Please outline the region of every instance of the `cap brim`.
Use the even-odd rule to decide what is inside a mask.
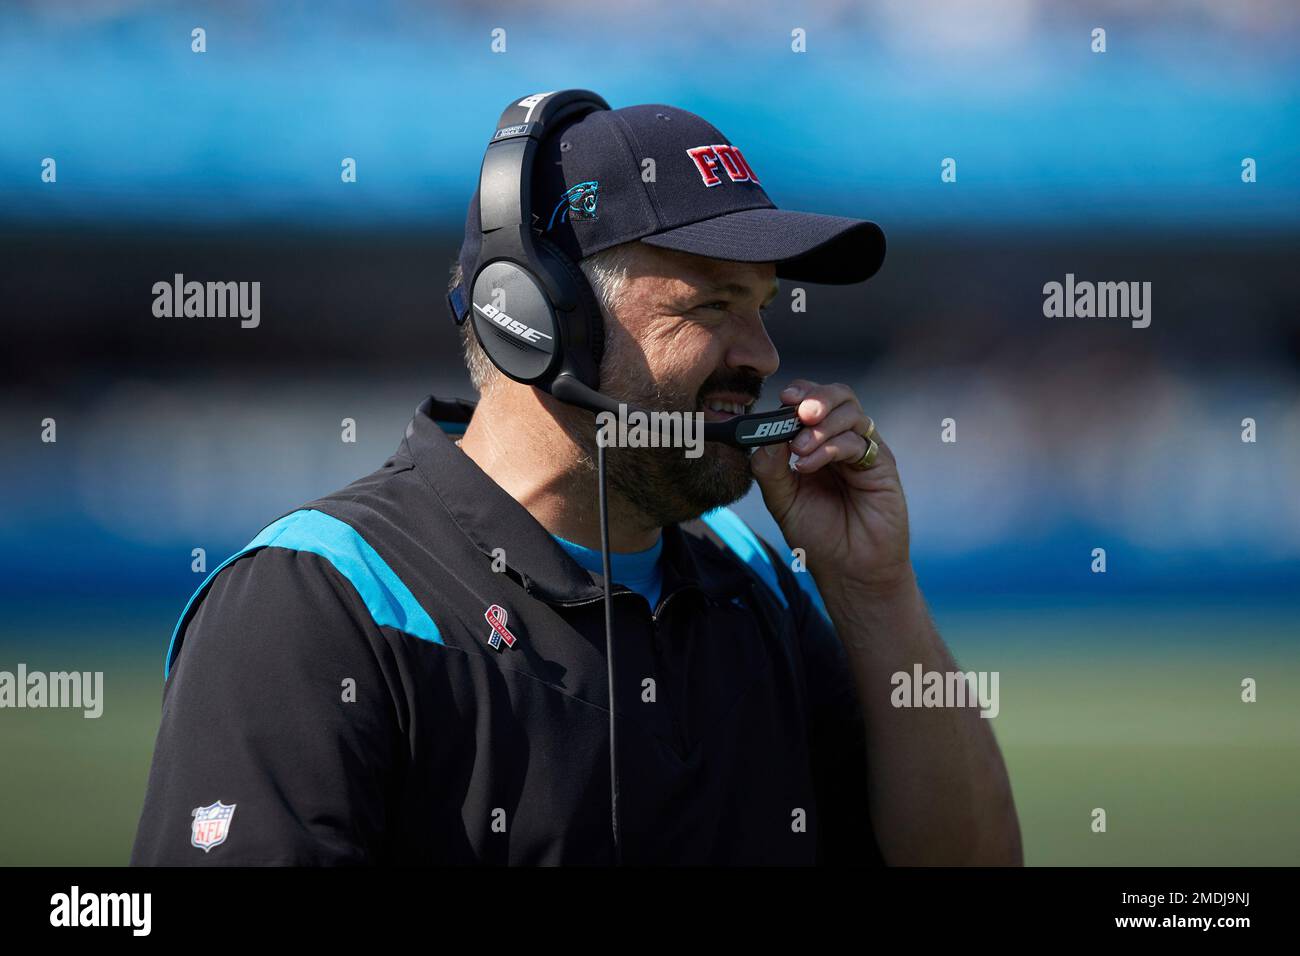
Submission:
[[[824,284],[848,284],[867,280],[879,270],[885,254],[885,237],[879,225],[865,220],[769,208],[737,211],[642,238],[645,244],[713,258],[745,262],[775,262],[777,277]]]

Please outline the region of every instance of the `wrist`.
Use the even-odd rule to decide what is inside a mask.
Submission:
[[[865,651],[883,661],[891,660],[900,654],[911,659],[923,649],[928,631],[929,614],[914,573],[909,566],[906,572],[887,579],[874,579],[870,582],[841,582],[821,591],[827,610],[843,643],[850,651]]]
[[[832,580],[827,587],[819,586],[825,601],[857,605],[865,603],[873,607],[905,606],[914,603],[919,597],[919,587],[914,570],[909,561],[890,572],[877,574],[865,579],[855,579],[842,576]]]

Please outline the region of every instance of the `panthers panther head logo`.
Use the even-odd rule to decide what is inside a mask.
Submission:
[[[556,224],[568,221],[594,221],[597,217],[596,213],[598,198],[598,181],[587,181],[573,186],[566,190],[555,207],[545,231],[550,231]]]

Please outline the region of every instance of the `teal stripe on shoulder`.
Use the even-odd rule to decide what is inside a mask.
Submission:
[[[195,605],[222,569],[243,556],[266,547],[276,547],[313,553],[329,561],[353,586],[363,601],[377,626],[386,626],[434,643],[444,643],[435,623],[392,569],[364,538],[346,522],[320,511],[303,509],[284,516],[262,530],[251,542],[212,571],[191,597],[174,629],[165,662],[164,677],[169,673],[181,631]]]
[[[809,595],[816,609],[829,625],[834,626],[822,597],[811,573],[805,570],[795,574],[796,579],[802,590]]]
[[[784,607],[788,609],[789,603],[780,585],[778,576],[770,557],[757,536],[738,515],[725,506],[703,514],[700,518],[721,537],[725,544],[753,570],[771,589]]]

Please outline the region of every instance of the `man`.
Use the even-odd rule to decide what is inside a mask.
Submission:
[[[209,577],[181,616],[169,651],[163,718],[132,862],[146,864],[611,863],[609,728],[593,415],[499,373],[466,325],[465,349],[479,403],[425,399],[396,454],[373,474],[274,522]],[[793,379],[780,392],[804,426],[791,442],[751,451],[710,442],[698,459],[677,448],[611,448],[607,456],[623,862],[633,863],[1019,864],[1019,830],[1006,772],[988,723],[973,708],[896,709],[890,703],[895,672],[957,670],[926,612],[909,559],[907,514],[894,458],[848,387]],[[779,362],[762,320],[782,277],[848,282],[875,273],[884,251],[877,227],[860,221],[776,211],[740,151],[698,116],[667,106],[639,106],[591,114],[550,136],[533,185],[535,230],[580,265],[598,294],[606,328],[599,384],[608,396],[652,410],[700,411],[713,421],[750,408]],[[807,557],[803,572],[727,510],[756,481],[785,538]],[[468,278],[480,234],[476,195],[453,288]]]

